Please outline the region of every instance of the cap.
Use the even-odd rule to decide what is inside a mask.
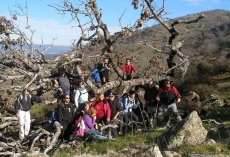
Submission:
[[[114,93],[110,93],[109,96],[115,96],[115,94]]]

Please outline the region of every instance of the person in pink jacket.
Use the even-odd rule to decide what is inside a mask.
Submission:
[[[133,77],[135,73],[136,75],[137,71],[134,65],[132,64],[131,63],[131,59],[127,58],[126,61],[126,63],[122,69],[123,75],[123,79],[125,74],[126,76],[126,80],[131,80]]]

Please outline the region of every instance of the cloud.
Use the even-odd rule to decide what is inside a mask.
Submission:
[[[61,24],[51,19],[49,20],[45,20],[34,18],[29,18],[28,22],[30,26],[31,30],[36,30],[33,36],[33,40],[34,44],[42,44],[42,40],[43,40],[43,44],[51,44],[53,39],[53,38],[57,38],[54,43],[54,45],[70,46],[72,40],[77,40],[80,38],[81,32],[79,28],[80,27],[72,27],[77,24],[73,22],[70,24]],[[26,25],[26,19],[23,17],[18,17],[18,18],[15,22],[18,26],[22,32],[23,32],[30,38],[32,34],[29,29],[25,29]],[[110,35],[112,35],[116,32],[121,31],[121,27],[112,27],[108,26],[108,29],[110,33]]]
[[[69,41],[75,39],[79,39],[79,38],[81,34],[80,29],[77,27],[73,27],[74,25],[74,23],[70,24],[61,24],[56,21],[52,20],[45,20],[33,18],[29,18],[29,20],[28,22],[30,26],[31,30],[36,30],[33,36],[33,42],[36,44],[40,44],[42,43],[42,39],[44,44],[51,44],[53,38],[57,38],[55,42],[53,43],[56,45],[63,45],[68,46],[72,43]],[[22,17],[18,17],[18,21],[14,21],[19,27],[22,32],[26,32],[25,33],[29,38],[32,34],[29,29],[25,29],[26,25],[26,19]]]

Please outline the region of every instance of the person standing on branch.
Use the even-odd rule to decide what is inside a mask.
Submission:
[[[26,88],[22,90],[22,93],[18,98],[15,103],[15,109],[16,117],[18,118],[19,122],[19,137],[22,142],[28,136],[30,129],[30,125],[31,121],[30,116],[30,110],[33,104],[33,102],[37,102],[38,103],[42,102],[41,98],[37,96],[31,94],[29,90],[29,89]]]
[[[162,103],[162,107],[164,116],[164,121],[166,122],[165,127],[169,127],[170,121],[170,115],[173,114],[178,123],[179,122],[182,120],[182,119],[178,112],[177,108],[176,103],[179,103],[181,100],[181,96],[176,87],[172,86],[171,85],[169,80],[168,79],[164,81],[164,87],[160,88],[157,94],[156,99],[156,100],[161,102]]]
[[[51,77],[53,81],[55,86],[59,86],[60,85],[64,96],[66,94],[70,95],[71,90],[71,86],[70,79],[80,79],[80,78],[77,74],[76,76],[71,74],[67,72],[66,71],[64,67],[59,67],[58,69],[58,73],[50,77],[50,79]]]
[[[109,69],[110,71],[109,64],[109,59],[108,58],[104,58],[102,63],[100,64],[98,64],[98,68],[101,81],[102,86],[103,85],[107,82],[109,82]]]
[[[126,63],[122,69],[123,75],[123,79],[126,74],[126,80],[131,80],[133,77],[137,72],[137,71],[134,65],[132,64],[131,63],[131,59],[127,58],[126,61]]]

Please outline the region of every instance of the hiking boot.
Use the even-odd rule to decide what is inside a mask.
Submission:
[[[181,116],[178,116],[176,120],[177,120],[177,122],[178,124],[181,120],[182,122],[182,120]]]
[[[29,140],[29,139],[26,135],[22,141],[24,143],[28,142]]]
[[[150,129],[152,129],[154,127],[153,123],[153,119],[150,119],[149,124]]]

